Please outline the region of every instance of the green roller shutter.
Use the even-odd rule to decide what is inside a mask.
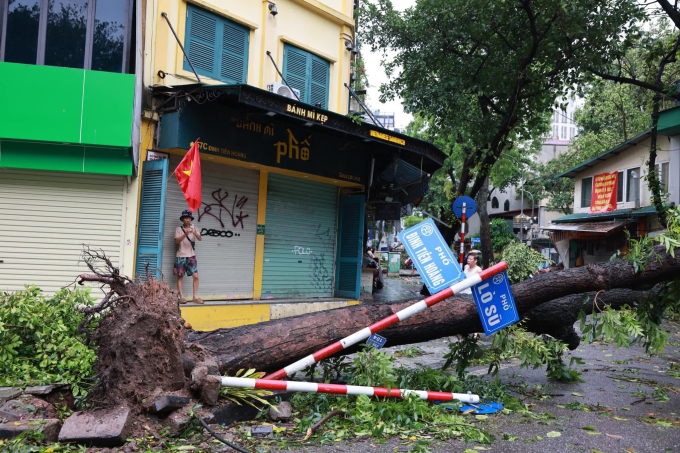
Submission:
[[[327,109],[328,105],[329,81],[330,77],[330,64],[329,62],[301,49],[286,44],[284,48],[284,58],[283,71],[284,77],[290,86],[300,91],[300,100],[311,105],[318,105],[322,108]]]
[[[337,210],[338,195],[336,186],[307,181],[302,179],[270,174],[268,184],[262,290],[262,299],[275,298],[330,297],[333,293]]]
[[[249,40],[250,29],[202,9],[188,4],[187,13],[185,47],[191,61],[199,75],[202,75],[233,84],[246,83],[247,75]],[[193,71],[185,57],[184,60],[183,69],[187,71]]]
[[[365,199],[363,194],[341,196],[339,206],[339,221],[337,271],[335,297],[341,297],[358,299],[360,294],[360,286],[362,255],[363,232]]]

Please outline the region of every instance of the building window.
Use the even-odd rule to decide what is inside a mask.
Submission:
[[[291,45],[286,44],[284,47],[284,53],[283,74],[290,86],[300,91],[300,101],[325,109],[328,109],[328,102],[330,71],[330,62],[320,58],[315,55]]]
[[[640,168],[636,167],[627,170],[626,175],[626,202],[630,202],[635,201],[636,192],[639,196],[640,178]],[[634,171],[637,175],[637,178],[633,178],[632,174]]]
[[[593,177],[588,177],[586,178],[582,178],[581,191],[581,208],[590,207],[591,204],[592,188]]]
[[[185,41],[185,48],[198,74],[228,83],[235,84],[246,83],[247,77],[248,55],[250,30],[241,25],[192,5],[188,5]],[[188,61],[184,58],[183,69],[191,72],[192,68]]]
[[[492,210],[493,209],[498,209],[499,207],[499,202],[497,198],[495,197],[493,197],[491,203]]]
[[[665,192],[669,191],[668,190],[669,166],[669,161],[655,164],[655,165],[660,183],[660,188]]]
[[[575,129],[576,128],[572,127],[570,129],[570,137],[568,138],[573,139],[575,134]]]
[[[510,209],[510,204],[509,200],[505,200],[504,205],[504,211],[509,211]]]
[[[623,202],[624,196],[624,172],[620,170],[617,174],[617,203],[619,203]]]
[[[132,0],[0,0],[0,61],[106,71],[111,72],[127,72],[131,34]],[[7,12],[3,24],[3,11]]]
[[[562,128],[562,139],[567,139],[567,128],[568,127],[564,126]]]

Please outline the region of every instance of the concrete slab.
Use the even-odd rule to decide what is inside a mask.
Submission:
[[[159,413],[168,413],[180,408],[184,407],[190,403],[190,398],[170,395],[166,395],[156,400],[151,407],[152,412]]]
[[[60,420],[56,419],[45,419],[41,420],[29,420],[15,421],[7,423],[0,423],[0,439],[11,439],[16,437],[26,431],[35,430],[41,430],[45,437],[45,440],[49,442],[56,442],[62,425]]]
[[[6,387],[0,387],[0,405],[7,401],[15,398],[20,395],[21,395],[22,391],[20,388]]]
[[[71,415],[65,422],[59,434],[59,441],[75,443],[99,447],[116,447],[124,444],[130,429],[132,419],[129,408],[125,407],[118,407],[111,409],[98,410],[87,412],[77,412]]]

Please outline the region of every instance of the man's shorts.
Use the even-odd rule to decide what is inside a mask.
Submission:
[[[174,269],[173,274],[179,277],[183,277],[185,274],[188,276],[198,273],[196,255],[191,257],[176,257],[174,263]]]

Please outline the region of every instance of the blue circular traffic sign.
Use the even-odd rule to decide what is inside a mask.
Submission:
[[[476,213],[476,204],[474,200],[470,197],[466,196],[462,196],[454,200],[452,208],[454,213],[457,217],[462,218],[463,206],[465,202],[466,206],[465,212],[466,220]]]

